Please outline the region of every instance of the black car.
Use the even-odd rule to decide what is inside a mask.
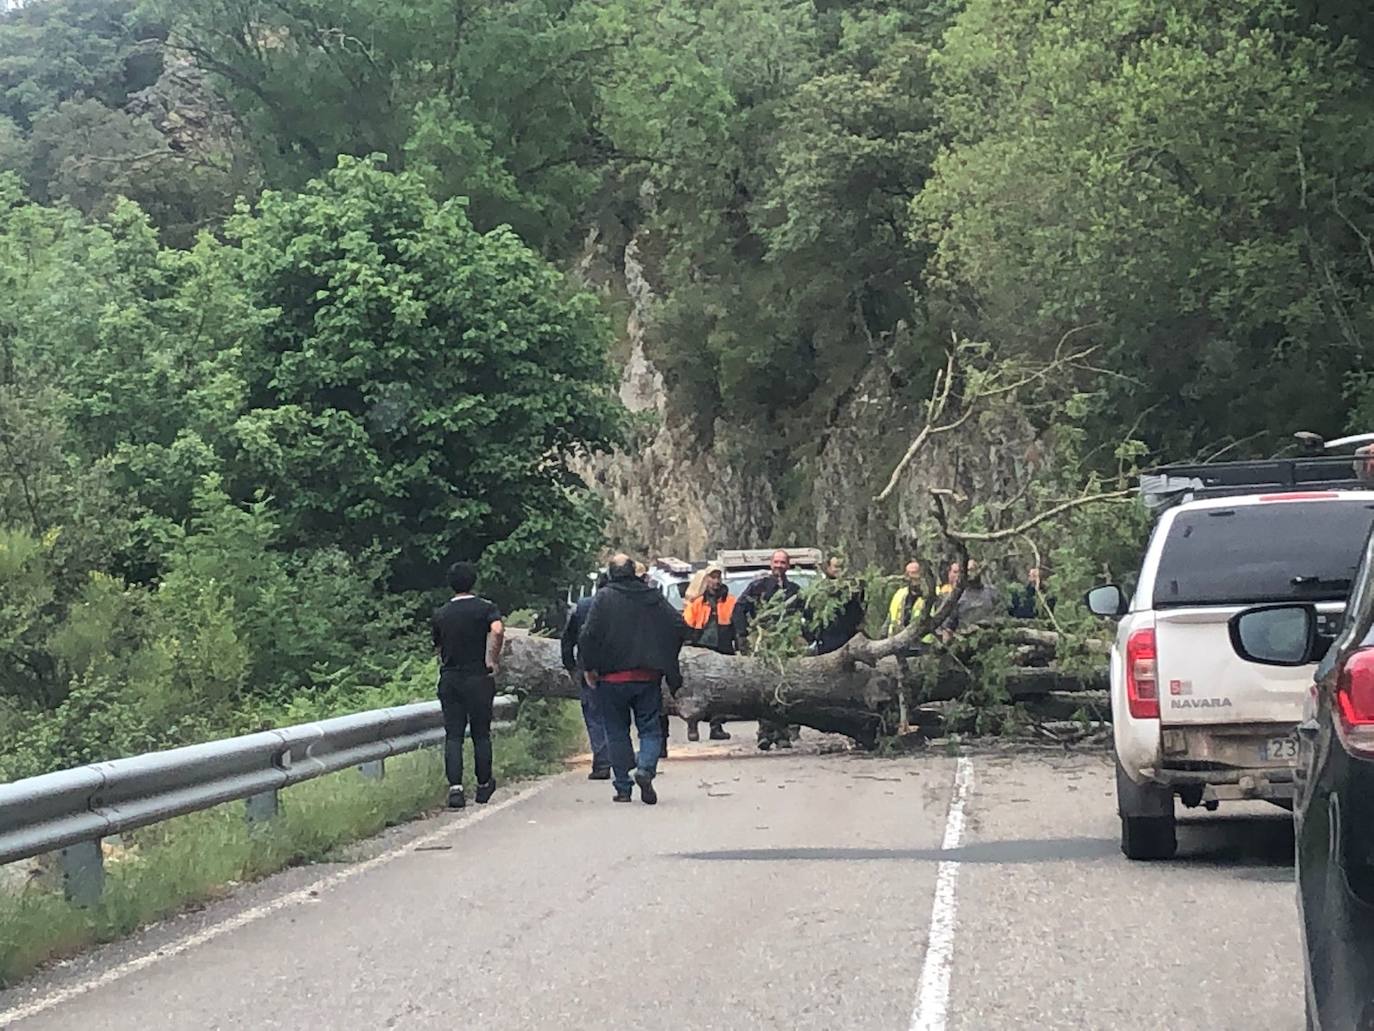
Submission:
[[[1242,659],[1270,665],[1299,666],[1318,661],[1314,684],[1300,725],[1294,799],[1298,900],[1306,954],[1306,1000],[1308,1029],[1374,1029],[1374,536],[1366,545],[1341,627],[1335,628],[1310,605],[1277,605],[1248,609],[1231,618],[1231,642]]]

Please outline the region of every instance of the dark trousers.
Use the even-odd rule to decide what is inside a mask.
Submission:
[[[445,772],[449,785],[461,785],[463,780],[463,764],[464,734],[470,726],[473,745],[476,777],[479,784],[489,783],[493,779],[491,729],[495,684],[494,677],[488,674],[476,674],[447,670],[441,672],[438,691],[445,727]]]
[[[610,683],[602,681],[595,688],[606,728],[614,785],[618,791],[629,791],[633,784],[632,773],[637,768],[651,777],[655,775],[658,760],[662,752],[663,740],[660,718],[663,712],[659,682]],[[639,737],[639,753],[637,761],[630,739],[630,728],[632,717]]]

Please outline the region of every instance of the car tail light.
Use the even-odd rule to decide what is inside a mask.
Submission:
[[[1131,634],[1127,641],[1125,658],[1126,690],[1130,716],[1139,719],[1160,719],[1160,708],[1157,677],[1157,661],[1155,632],[1153,628],[1138,630]]]
[[[1336,700],[1338,731],[1342,741],[1350,752],[1374,756],[1374,649],[1362,649],[1350,655],[1341,666],[1337,677]]]

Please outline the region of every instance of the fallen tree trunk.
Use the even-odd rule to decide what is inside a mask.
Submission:
[[[775,663],[748,657],[720,655],[704,649],[684,648],[682,655],[684,686],[673,702],[675,712],[685,718],[752,720],[770,718],[848,736],[871,748],[880,736],[896,732],[898,699],[904,691],[910,704],[962,699],[979,687],[980,673],[956,652],[940,651],[899,659],[891,642],[903,642],[907,635],[880,641],[858,638],[836,653]],[[507,637],[499,680],[502,690],[518,690],[530,696],[577,698],[580,692],[562,668],[559,641],[516,632]],[[1014,702],[1105,690],[1106,672],[1086,678],[1065,673],[1048,664],[1005,670],[1004,694]],[[1053,643],[1042,637],[1035,643],[1042,647]],[[1053,705],[1056,713],[1063,712],[1063,702]]]

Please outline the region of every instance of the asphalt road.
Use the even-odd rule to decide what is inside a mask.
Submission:
[[[612,805],[606,784],[586,782],[584,770],[499,796],[491,806],[411,824],[344,863],[288,872],[202,913],[165,925],[0,996],[0,1026],[22,1029],[285,1028],[669,1028],[1052,1029],[1297,1031],[1301,1026],[1301,978],[1286,814],[1259,809],[1189,822],[1173,864],[1129,864],[1118,852],[1110,766],[1106,757],[984,754],[890,760],[843,754],[753,754],[740,734],[728,747],[704,744],[676,751],[660,779],[660,805]]]

